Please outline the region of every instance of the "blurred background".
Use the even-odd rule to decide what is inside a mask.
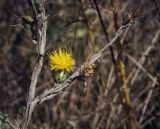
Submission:
[[[122,107],[122,101],[120,95],[119,86],[116,80],[114,67],[109,49],[107,49],[101,58],[95,65],[94,76],[87,80],[86,87],[83,82],[76,81],[69,87],[66,90],[69,94],[60,94],[52,99],[38,106],[35,110],[29,128],[38,129],[121,129],[125,128],[124,124],[126,111]],[[155,6],[153,0],[115,0],[118,16],[117,23],[121,24],[124,15],[131,11],[136,14],[134,25],[122,35],[121,40],[123,47],[124,57],[127,73],[129,88],[133,109],[140,129],[160,129],[160,86],[153,81],[155,77],[160,83],[160,16],[158,16],[157,10],[154,10]],[[20,124],[24,121],[26,102],[29,87],[34,66],[37,59],[36,45],[32,43],[31,33],[28,28],[21,25],[16,25],[22,23],[20,16],[33,16],[32,11],[27,0],[0,0],[0,87],[0,111],[9,116],[13,120],[18,120]],[[46,0],[46,11],[48,15],[47,43],[46,48],[46,52],[61,47],[66,47],[72,50],[76,63],[77,68],[95,52],[101,49],[114,35],[116,31],[114,27],[114,23],[111,0],[96,0],[101,13],[108,36],[107,40],[105,36],[98,16],[95,7],[93,0]],[[45,61],[38,82],[36,94],[42,93],[46,89],[53,87],[53,77],[48,65],[47,53],[44,57]],[[5,129],[10,129],[10,127],[1,121],[0,128]],[[116,42],[113,46],[114,55],[117,55],[116,46]],[[160,4],[160,0],[156,1]]]

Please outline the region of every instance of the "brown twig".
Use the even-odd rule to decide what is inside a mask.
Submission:
[[[35,5],[33,0],[28,0],[28,2],[33,11],[34,16],[37,17],[38,16],[37,13]]]
[[[138,70],[142,70],[145,74],[146,72],[146,74],[154,83],[158,85],[159,84],[157,80],[154,79],[156,78],[152,76],[143,66],[130,55],[125,53],[126,56],[140,69]]]
[[[122,44],[120,42],[120,38],[118,38],[116,42],[117,42],[116,47],[117,45],[117,50],[118,54],[117,61],[118,74],[121,84],[120,88],[121,90],[121,94],[123,98],[122,99],[123,101],[122,102],[124,110],[128,111],[127,112],[126,119],[127,117],[125,124],[126,122],[126,128],[129,129],[135,129],[137,128],[137,124],[135,115],[132,110],[132,104],[130,99],[129,88],[127,81],[127,76],[126,69],[123,59],[123,51]],[[116,7],[115,2],[114,0],[111,0],[112,7],[113,9],[114,25],[116,30],[117,30],[119,25],[118,24],[118,15]],[[124,25],[129,22],[132,22],[132,20],[128,20],[125,24],[123,22],[122,25]]]
[[[160,21],[160,13],[157,2],[155,1],[157,0],[153,0],[157,11],[159,16],[159,23]]]
[[[105,36],[106,41],[108,42],[109,41],[109,37],[107,32],[106,29],[105,24],[102,17],[100,10],[100,9],[96,0],[93,0],[93,2],[95,6],[96,11],[98,15],[99,19],[103,32]],[[118,69],[117,68],[115,56],[112,46],[109,47],[109,48],[111,56],[112,62],[114,66],[114,72],[117,80],[115,81],[117,82],[119,82],[118,73],[117,75],[118,72],[117,71]],[[116,83],[118,84],[120,83]],[[117,29],[118,31],[118,28]]]
[[[36,8],[35,7],[35,2],[34,4],[32,0],[31,0],[33,8],[34,8],[34,12],[36,16],[37,19],[36,20],[37,32],[36,32],[39,36],[37,40],[38,57],[38,61],[35,66],[34,70],[32,74],[30,87],[29,89],[29,93],[27,101],[27,105],[26,114],[25,123],[24,121],[23,129],[27,129],[28,127],[29,122],[33,111],[35,106],[35,104],[31,102],[34,100],[35,96],[36,87],[38,78],[41,70],[42,69],[43,61],[43,56],[45,52],[46,38],[47,22],[47,18],[45,14],[45,12],[44,1],[42,0],[41,2],[37,3],[39,8]],[[35,11],[35,9],[39,10],[37,11]]]
[[[80,4],[81,4],[82,12],[82,16],[84,20],[83,21],[87,28],[89,37],[90,39],[92,50],[94,53],[94,40],[92,31],[90,25],[89,27],[89,23],[87,17],[85,13],[84,1],[83,0],[79,0]]]
[[[158,39],[160,35],[160,30],[158,30],[152,40],[151,43],[145,51],[142,56],[139,60],[138,63],[142,65],[143,65],[145,61],[147,56],[152,49]],[[138,74],[139,74],[140,70],[139,66],[137,70],[136,68],[131,71],[127,79],[129,81],[130,80],[131,85],[133,85],[136,79]]]
[[[14,124],[8,117],[8,116],[3,114],[3,113],[0,112],[0,120],[1,120],[8,124],[14,129],[21,129],[17,126],[19,125]]]
[[[145,116],[145,113],[151,98],[153,93],[154,87],[156,86],[157,78],[154,78],[153,82],[151,86],[152,88],[149,92],[147,97],[144,103],[141,116],[139,122],[140,125],[143,121]]]
[[[101,25],[103,31],[107,42],[109,42],[109,37],[107,32],[106,29],[104,22],[102,18],[102,16],[99,8],[96,0],[93,0],[97,13],[100,21]],[[115,68],[115,74],[117,77],[117,70],[116,65],[116,61],[112,46],[109,46],[109,48],[112,60],[113,63]],[[118,29],[117,28],[117,30],[118,30]]]

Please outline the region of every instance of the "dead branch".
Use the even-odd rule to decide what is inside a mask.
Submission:
[[[4,114],[0,112],[0,120],[4,121],[5,122],[10,125],[13,129],[21,129],[17,126],[19,125],[14,124],[9,118],[8,115],[4,115]]]
[[[23,127],[23,129],[27,129],[28,127],[29,122],[33,111],[35,106],[32,102],[34,100],[36,88],[37,82],[40,72],[42,68],[43,62],[43,56],[45,51],[46,39],[47,22],[47,18],[45,13],[44,0],[41,0],[34,2],[32,0],[30,1],[34,12],[35,17],[36,16],[34,20],[35,20],[35,25],[33,25],[30,27],[35,26],[36,29],[33,31],[37,31],[32,34],[33,35],[35,34],[37,36],[36,38],[38,53],[38,60],[36,64],[31,78],[31,82],[29,90],[29,93],[27,101],[26,117],[25,120]],[[36,4],[37,6],[34,5]]]
[[[122,28],[125,26],[121,26],[118,30],[115,35],[109,43],[105,43],[107,44],[98,52],[93,55],[92,56],[90,59],[83,63],[81,67],[70,76],[67,80],[60,84],[55,84],[53,88],[50,89],[45,91],[34,99],[33,103],[38,104],[43,102],[52,98],[56,95],[60,93],[63,89],[67,87],[76,79],[80,76],[80,72],[83,68],[85,65],[86,64],[92,64],[100,58],[105,50],[114,43],[119,36],[126,30]],[[130,24],[126,26],[131,26],[131,24]],[[48,97],[48,96],[52,96],[53,97]]]
[[[146,57],[152,49],[158,39],[160,35],[160,30],[158,30],[152,40],[151,43],[146,50],[142,56],[139,60],[139,62],[138,60],[139,64],[143,65],[146,59]],[[140,71],[140,70],[139,66],[136,70],[136,68],[131,71],[128,77],[128,82],[131,78],[131,85],[133,85],[136,79],[136,78]]]
[[[41,3],[35,3],[40,5],[39,6],[41,11],[36,11],[38,13],[36,17],[37,21],[37,32],[39,36],[38,40],[37,41],[38,53],[40,57],[39,57],[38,61],[35,66],[32,76],[31,81],[27,103],[26,115],[25,122],[23,126],[23,129],[27,129],[33,111],[36,105],[46,101],[53,98],[53,97],[62,92],[64,88],[68,87],[72,82],[80,76],[80,72],[86,64],[92,64],[100,58],[105,50],[113,44],[116,40],[125,30],[127,28],[131,26],[131,23],[126,24],[121,26],[117,31],[115,35],[109,43],[106,43],[106,44],[100,51],[96,53],[88,60],[76,71],[65,81],[61,84],[55,84],[53,88],[50,89],[45,91],[41,94],[39,96],[35,97],[35,93],[38,77],[42,68],[43,62],[43,56],[45,51],[46,37],[47,22],[45,12],[44,5],[44,1],[39,2]],[[32,4],[33,7],[36,4]],[[37,10],[37,8],[35,9]]]
[[[152,76],[143,66],[130,55],[125,53],[125,54],[137,67],[145,73],[146,73],[146,74],[154,83],[158,85],[159,84],[157,80],[154,79],[156,78]]]
[[[139,123],[140,125],[142,123],[145,117],[145,113],[147,109],[149,103],[153,93],[154,87],[156,86],[157,78],[154,78],[154,80],[151,86],[152,88],[149,92],[147,97],[144,103],[142,111],[142,114],[140,118]]]

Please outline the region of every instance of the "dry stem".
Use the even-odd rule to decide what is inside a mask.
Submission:
[[[38,61],[35,66],[32,76],[31,81],[27,103],[26,116],[25,121],[23,127],[23,129],[27,129],[33,111],[36,105],[48,100],[52,98],[63,91],[63,89],[70,85],[80,74],[81,69],[83,69],[84,65],[87,64],[92,64],[101,57],[104,51],[114,43],[119,36],[123,33],[125,29],[131,25],[130,23],[124,26],[124,25],[120,27],[117,31],[115,35],[109,43],[106,43],[106,44],[100,51],[96,53],[87,61],[81,66],[81,68],[76,71],[65,81],[61,84],[54,84],[56,85],[52,88],[43,92],[43,93],[36,97],[35,96],[36,87],[38,78],[39,75],[43,64],[43,57],[45,49],[46,39],[47,20],[45,13],[44,2],[43,0],[40,2],[35,4],[39,4],[39,9],[37,12],[37,8],[33,7],[36,17],[37,23],[37,32],[39,36],[37,43],[38,49],[38,53],[40,56]],[[32,6],[34,6],[35,3],[31,0]],[[35,10],[36,8],[36,12]]]
[[[36,1],[38,2],[32,2],[34,1],[30,0],[31,5],[33,9],[35,17],[34,20],[35,20],[36,34],[38,36],[37,39],[38,58],[38,60],[36,64],[31,78],[31,82],[29,90],[28,100],[27,101],[27,105],[25,121],[23,127],[23,129],[27,129],[28,127],[29,122],[33,111],[35,106],[32,102],[34,100],[35,96],[36,87],[38,78],[41,70],[42,69],[43,61],[43,56],[45,51],[46,39],[47,22],[47,18],[45,14],[45,12],[44,1],[42,0]],[[38,5],[36,9],[35,3],[36,4]]]
[[[126,121],[126,125],[127,129],[135,129],[137,128],[137,124],[135,115],[133,111],[132,110],[132,104],[130,99],[129,88],[127,80],[127,76],[126,69],[123,59],[123,51],[122,44],[120,42],[120,38],[119,38],[115,41],[117,42],[116,46],[117,46],[118,57],[117,58],[117,64],[118,74],[121,84],[120,88],[121,90],[122,99],[123,101],[122,100],[124,110],[128,111],[127,112]],[[113,10],[114,25],[116,30],[117,30],[119,25],[118,24],[118,16],[116,7],[115,2],[114,0],[111,0],[111,2]]]

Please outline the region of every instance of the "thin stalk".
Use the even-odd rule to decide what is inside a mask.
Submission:
[[[122,97],[123,102],[122,100],[123,106],[125,111],[127,111],[126,121],[126,125],[127,129],[137,129],[137,123],[135,115],[132,110],[132,105],[129,92],[129,88],[127,80],[127,76],[125,64],[123,60],[123,51],[122,44],[120,42],[120,38],[118,38],[116,42],[117,42],[116,44],[118,56],[117,58],[117,62],[118,74],[121,84],[120,88],[121,90],[121,94],[123,98]],[[114,23],[114,28],[117,30],[119,28],[118,21],[118,15],[116,7],[115,2],[114,0],[111,0],[112,9],[113,13]]]

